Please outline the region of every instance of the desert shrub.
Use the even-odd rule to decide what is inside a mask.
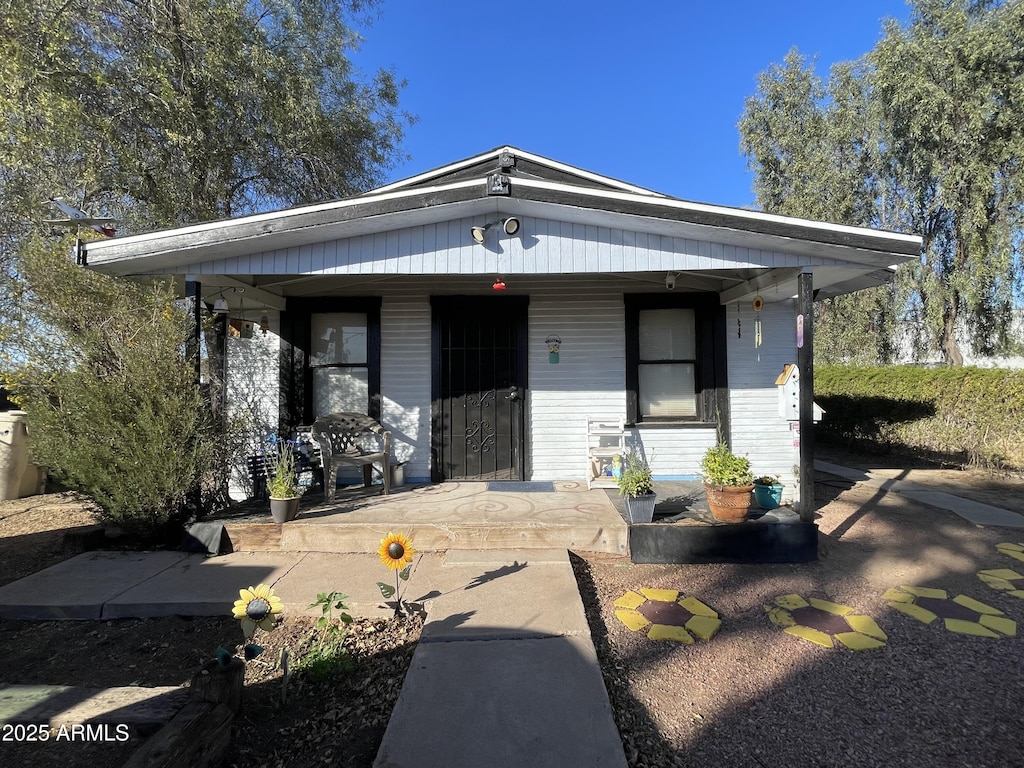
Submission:
[[[92,498],[105,518],[137,533],[151,533],[167,522],[183,519],[200,504],[202,489],[218,485],[209,478],[224,465],[219,436],[195,373],[195,346],[189,343],[194,327],[169,283],[141,284],[108,276],[74,265],[68,258],[65,242],[57,249],[38,239],[23,248],[19,265],[28,311],[15,321],[19,344],[5,349],[10,377],[20,405],[29,413],[32,457],[63,484]]]
[[[815,366],[815,398],[827,412],[816,431],[823,439],[876,446],[881,449],[929,454],[994,468],[1024,468],[1024,445],[1019,426],[1024,418],[1024,371],[962,367],[926,368],[910,366],[874,367],[835,366]]]

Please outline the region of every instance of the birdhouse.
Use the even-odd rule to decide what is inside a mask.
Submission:
[[[799,382],[799,371],[796,364],[786,364],[781,374],[777,377],[776,382],[778,389],[779,415],[786,420],[795,422],[799,421],[800,416],[799,409],[799,399],[800,395]],[[817,403],[813,403],[813,411],[812,418],[815,423],[820,421],[824,412]]]

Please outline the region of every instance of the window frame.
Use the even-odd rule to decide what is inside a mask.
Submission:
[[[294,426],[311,424],[319,414],[313,413],[313,375],[316,368],[310,364],[312,343],[311,334],[312,315],[326,313],[359,313],[367,315],[367,356],[368,402],[366,408],[367,415],[379,421],[381,416],[381,297],[288,297],[286,310],[282,314],[281,405],[281,420],[283,424]],[[344,363],[325,367],[364,367],[360,364]]]
[[[625,364],[627,424],[637,427],[680,427],[687,428],[728,427],[728,393],[725,320],[725,308],[720,304],[718,293],[658,293],[654,294],[624,294],[625,316]],[[639,368],[641,364],[639,352],[640,338],[640,312],[657,309],[690,309],[694,311],[695,351],[697,356],[694,362],[694,386],[696,402],[696,417],[661,417],[643,416],[640,412]]]

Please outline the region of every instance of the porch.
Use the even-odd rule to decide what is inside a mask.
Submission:
[[[480,482],[452,481],[439,484],[420,484],[398,487],[388,496],[380,495],[380,486],[339,488],[334,504],[326,504],[318,487],[310,490],[302,500],[298,519],[281,525],[270,521],[268,502],[254,500],[206,519],[223,525],[229,551],[306,551],[348,553],[374,552],[389,531],[401,531],[412,538],[418,551],[563,549],[630,556],[633,562],[690,563],[729,562],[804,562],[817,559],[817,527],[804,521],[788,506],[768,512],[754,508],[747,523],[727,524],[714,520],[707,509],[703,487],[698,482],[658,481],[658,502],[653,523],[628,526],[624,500],[613,491],[588,488],[586,482]]]
[[[207,518],[204,522],[222,523],[231,551],[311,551],[345,553],[375,552],[388,531],[401,531],[412,538],[418,551],[442,551],[454,549],[567,549],[628,555],[628,526],[604,490],[588,490],[585,482],[504,483],[451,481],[439,484],[416,484],[395,488],[389,496],[380,495],[380,487],[339,489],[334,504],[325,504],[322,492],[314,487],[302,498],[298,519],[281,525],[271,522],[268,501],[251,501]]]

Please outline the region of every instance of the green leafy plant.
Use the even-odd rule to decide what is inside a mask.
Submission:
[[[749,461],[746,457],[735,455],[725,443],[721,442],[707,450],[702,461],[702,475],[705,483],[715,487],[744,487],[752,485],[754,480]]]
[[[617,480],[620,495],[632,497],[647,495],[653,493],[653,479],[652,472],[647,462],[636,453],[631,453],[626,458],[620,476]]]
[[[280,499],[294,498],[299,495],[295,453],[291,445],[287,443],[281,443],[275,448],[274,461],[273,465],[267,467],[270,478],[267,488],[271,498]]]
[[[779,476],[769,475],[762,475],[753,479],[753,483],[756,485],[775,486],[781,484]]]
[[[326,593],[318,593],[317,598],[309,607],[321,609],[321,616],[317,619],[315,639],[312,646],[296,658],[295,669],[301,671],[313,682],[322,682],[340,673],[350,670],[353,663],[344,646],[344,640],[347,633],[346,627],[353,621],[345,602],[348,596],[337,591]],[[339,611],[338,615],[334,616],[334,611]]]

